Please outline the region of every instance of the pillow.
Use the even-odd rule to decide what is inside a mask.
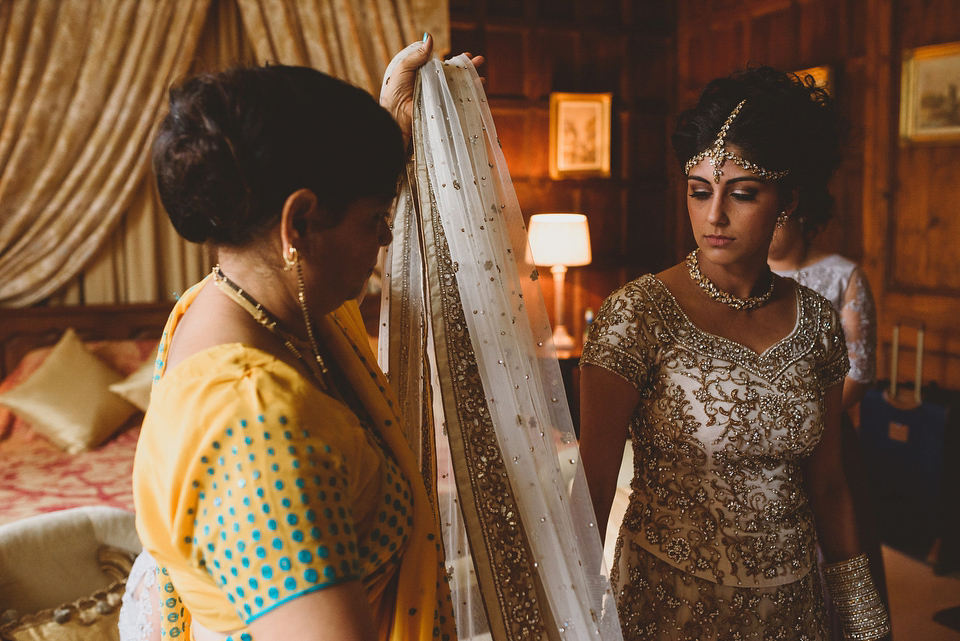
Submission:
[[[154,339],[125,339],[121,340],[99,340],[82,343],[90,352],[110,367],[124,376],[128,376],[147,360],[153,363],[157,352],[158,341]],[[53,350],[53,346],[35,348],[23,356],[17,365],[0,383],[0,394],[16,387],[29,378],[48,357]],[[14,426],[16,416],[7,408],[0,404],[0,440],[5,438],[7,431]],[[25,420],[21,420],[25,427],[29,428]]]
[[[142,411],[146,411],[149,403],[152,386],[154,381],[155,361],[151,359],[145,362],[135,371],[122,381],[109,385],[108,389],[131,403]]]
[[[101,443],[121,426],[136,410],[135,406],[109,391],[108,386],[123,379],[122,375],[105,364],[87,350],[72,329],[67,329],[47,358],[28,379],[13,389],[0,395],[0,402],[30,423],[31,427],[71,454],[87,450]]]
[[[74,602],[26,616],[0,627],[0,639],[8,641],[119,641],[119,614],[122,597],[125,589],[125,578],[114,582],[106,588]]]

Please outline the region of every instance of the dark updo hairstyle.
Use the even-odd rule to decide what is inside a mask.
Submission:
[[[788,175],[776,181],[782,199],[788,199],[792,189],[798,188],[799,200],[793,215],[801,221],[805,234],[811,237],[823,228],[832,216],[834,200],[828,190],[828,182],[840,163],[842,147],[847,127],[838,114],[834,101],[824,89],[816,87],[812,77],[801,78],[764,66],[756,66],[710,82],[703,91],[696,105],[679,115],[672,143],[681,167],[692,157],[713,145],[723,124],[741,101],[746,102],[732,123],[725,138],[726,144],[738,146],[744,158],[770,171],[790,170]]]
[[[341,223],[347,206],[360,197],[394,197],[405,161],[402,135],[396,121],[367,92],[311,68],[275,65],[233,69],[220,73],[199,75],[170,90],[170,111],[161,124],[153,146],[153,165],[161,200],[177,232],[189,241],[242,247],[277,222],[286,199],[299,188],[311,189],[330,216],[321,224],[329,228]]]

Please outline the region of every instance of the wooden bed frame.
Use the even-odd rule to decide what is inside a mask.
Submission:
[[[17,365],[26,353],[36,348],[54,345],[66,329],[73,328],[82,340],[160,339],[164,326],[174,302],[142,303],[124,305],[109,305],[38,307],[15,309],[0,309],[0,380],[6,377]]]

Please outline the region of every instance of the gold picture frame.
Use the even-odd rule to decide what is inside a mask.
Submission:
[[[813,77],[816,86],[825,89],[829,94],[833,95],[834,91],[833,85],[834,81],[832,67],[827,65],[810,67],[792,73],[803,81],[808,75]]]
[[[900,136],[902,142],[935,142],[960,140],[960,41],[903,50],[902,61],[900,115]]]
[[[612,93],[565,93],[553,92],[550,97],[549,173],[552,179],[599,177],[610,177],[611,137],[611,117]]]

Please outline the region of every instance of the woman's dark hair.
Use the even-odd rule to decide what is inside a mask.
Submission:
[[[816,87],[812,77],[801,78],[764,66],[757,66],[711,81],[704,89],[696,105],[680,114],[672,141],[675,152],[681,165],[701,151],[712,146],[723,124],[741,101],[747,100],[724,137],[727,144],[738,146],[746,159],[770,171],[790,170],[788,175],[776,181],[782,198],[787,198],[793,188],[798,188],[799,200],[793,215],[803,221],[806,232],[814,234],[825,226],[833,214],[833,198],[828,190],[828,182],[840,163],[842,147],[847,128],[837,111],[834,101],[824,89]]]
[[[402,135],[396,122],[367,92],[308,67],[274,66],[232,69],[221,73],[199,75],[170,90],[170,112],[162,121],[153,146],[153,166],[162,202],[177,232],[189,241],[241,246],[277,222],[288,195],[302,188],[313,190],[320,205],[333,213],[323,224],[332,227],[340,223],[348,205],[362,196],[394,196],[405,160]]]

